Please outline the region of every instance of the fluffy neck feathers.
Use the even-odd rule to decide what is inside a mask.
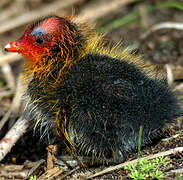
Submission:
[[[41,86],[47,85],[54,88],[58,86],[64,79],[69,73],[70,68],[74,65],[78,63],[82,58],[89,54],[93,54],[98,53],[102,55],[108,55],[115,58],[119,58],[128,61],[132,61],[138,65],[142,67],[141,59],[139,57],[135,57],[129,53],[127,49],[119,52],[118,49],[119,43],[111,49],[108,47],[104,48],[104,36],[97,33],[86,25],[77,25],[71,21],[73,20],[66,18],[68,19],[63,19],[64,23],[64,27],[62,27],[62,31],[60,32],[60,36],[56,35],[53,39],[52,44],[52,50],[50,51],[39,60],[39,63],[33,63],[28,60],[25,67],[25,77],[30,77],[26,75],[34,73],[34,78],[39,80]]]

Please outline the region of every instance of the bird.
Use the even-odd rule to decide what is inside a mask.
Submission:
[[[24,69],[24,74],[28,87],[23,97],[26,102],[25,110],[22,116],[29,120],[34,127],[34,130],[39,133],[42,140],[47,139],[49,143],[54,139],[62,140],[74,156],[90,157],[93,163],[106,164],[113,164],[124,162],[130,153],[137,151],[140,126],[142,127],[141,146],[143,147],[152,143],[157,137],[161,137],[165,129],[171,124],[175,122],[180,115],[180,107],[176,95],[168,86],[165,78],[157,75],[155,65],[151,66],[146,66],[141,57],[129,52],[127,48],[121,49],[118,44],[111,47],[106,43],[105,36],[99,33],[92,27],[84,23],[77,22],[73,17],[62,17],[55,15],[50,15],[39,20],[29,25],[21,37],[17,40],[10,43],[5,46],[5,50],[9,52],[17,52],[26,58]]]

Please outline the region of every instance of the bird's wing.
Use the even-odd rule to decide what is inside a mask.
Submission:
[[[126,99],[131,99],[133,95],[134,96],[135,96],[134,89],[134,87],[132,83],[128,80],[122,79],[123,78],[119,78],[117,79],[105,82],[102,84],[102,88],[105,95],[109,96],[110,98],[114,97],[115,98],[124,99],[128,98]]]

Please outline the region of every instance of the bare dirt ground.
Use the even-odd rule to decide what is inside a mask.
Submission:
[[[121,41],[123,42],[122,47],[129,47],[133,53],[142,54],[146,63],[159,65],[159,70],[166,76],[167,69],[169,71],[168,78],[171,88],[177,91],[177,95],[182,107],[183,105],[183,22],[183,1],[173,1],[153,0],[145,1],[127,0],[122,2],[118,0],[78,0],[74,1],[70,0],[65,3],[63,1],[39,0],[22,1],[14,0],[2,0],[0,3],[0,22],[1,26],[0,31],[0,43],[1,49],[10,41],[14,40],[22,34],[27,24],[40,17],[55,13],[60,16],[67,15],[71,15],[74,8],[75,14],[79,18],[95,24],[98,31],[106,33],[106,37],[112,44]],[[2,161],[0,165],[0,179],[27,179],[31,168],[32,175],[36,175],[38,179],[54,179],[58,175],[58,179],[84,179],[89,176],[108,168],[108,166],[70,169],[66,167],[61,168],[57,165],[50,171],[46,171],[46,161],[42,162],[41,159],[47,160],[47,156],[46,143],[40,142],[38,136],[34,136],[31,130],[22,136],[16,144]],[[23,60],[18,56],[9,57],[7,53],[2,50],[0,56],[0,116],[1,120],[0,125],[0,137],[3,138],[15,121],[21,115],[24,106],[17,94],[17,81],[22,69]],[[164,152],[177,147],[183,147],[183,118],[179,118],[176,123],[169,127],[167,132],[162,139],[143,149],[140,156],[148,156],[157,153]],[[177,173],[172,170],[178,170],[179,178],[183,176],[183,152],[176,152],[169,155],[170,161],[162,170],[167,177],[163,179],[178,179]],[[95,177],[95,179],[129,179],[129,172],[121,168]],[[131,153],[127,160],[129,161],[137,158],[137,153]],[[167,22],[170,25],[162,24],[161,29],[156,29],[158,24]],[[25,89],[23,84],[19,87],[18,91]],[[172,23],[179,23],[178,27]],[[15,99],[15,95],[17,95],[17,99]]]

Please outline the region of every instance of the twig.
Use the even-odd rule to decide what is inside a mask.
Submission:
[[[183,168],[180,169],[172,170],[171,169],[170,173],[175,173],[178,174],[176,173],[180,174],[183,173]]]
[[[1,67],[2,73],[3,73],[7,83],[8,87],[12,90],[16,89],[15,88],[15,80],[12,70],[11,66],[6,62],[5,61],[2,65],[2,69]],[[4,49],[0,47],[1,48],[0,55],[1,57],[3,55],[3,51],[1,50]]]
[[[150,28],[150,30],[141,35],[140,39],[143,40],[147,38],[150,34],[158,30],[163,29],[170,29],[183,30],[183,23],[167,22],[163,22],[165,23],[160,23],[155,25]],[[171,64],[166,64],[167,74],[167,78],[169,86],[171,86],[173,84],[174,78],[171,66],[169,65]]]
[[[15,88],[15,80],[11,67],[8,63],[4,63],[2,67],[3,68],[1,68],[7,83],[9,88],[12,90],[16,89]]]
[[[148,18],[146,5],[142,3],[143,4],[140,4],[138,9],[139,9],[140,18],[141,22],[141,27],[142,25],[143,29],[147,29],[149,27],[149,23]]]
[[[100,17],[104,16],[109,13],[121,7],[122,6],[124,6],[133,2],[135,2],[135,0],[112,0],[114,1],[109,1],[107,4],[106,1],[103,2],[99,4],[98,2],[97,7],[92,8],[83,10],[76,19],[77,20],[78,20],[82,22],[84,21],[85,22],[86,20],[93,21]]]
[[[13,96],[11,95],[15,92],[11,90],[7,90],[7,91],[0,92],[0,99],[3,97],[9,96]]]
[[[18,109],[20,106],[21,101],[21,97],[23,94],[24,90],[23,86],[21,82],[21,74],[18,79],[18,81],[15,95],[12,101],[12,102],[11,106],[9,110],[4,116],[1,120],[0,123],[0,131],[2,128],[9,118],[9,117],[14,110],[14,112],[18,111]]]
[[[183,30],[183,23],[168,22],[163,22],[165,23],[160,23],[153,26],[152,26],[150,30],[141,35],[140,39],[143,40],[147,38],[150,34],[158,30],[163,29],[170,29]]]
[[[21,13],[19,12],[24,13],[27,9],[25,8],[25,4],[26,2],[25,1],[21,1],[17,0],[19,1],[11,1],[8,6],[7,6],[1,10],[0,22],[2,23],[2,22],[7,20],[16,15],[17,14]]]
[[[0,8],[4,7],[5,6],[9,3],[11,3],[11,1],[9,0],[1,0],[0,3]]]
[[[64,170],[59,168],[60,167],[55,167],[51,169],[46,171],[45,173],[40,176],[37,180],[43,180],[52,179],[56,178],[56,177],[64,172]]]
[[[13,165],[15,164],[7,165],[3,164],[3,166],[1,163],[1,170],[6,171],[12,172],[15,171],[20,171],[24,169],[24,165]]]
[[[27,176],[27,179],[29,177],[41,166],[45,161],[46,160],[42,159],[38,161],[34,164],[34,165],[29,171],[29,172]]]
[[[183,90],[183,83],[182,83],[178,85],[173,89],[174,91]]]
[[[173,83],[174,79],[172,68],[170,64],[167,64],[165,65],[167,73],[167,78],[168,84],[170,87]]]
[[[1,67],[4,63],[8,63],[16,61],[21,59],[22,57],[19,55],[15,53],[11,54],[5,55],[2,55],[0,58],[0,65]]]
[[[29,121],[27,119],[20,117],[17,121],[5,136],[0,142],[0,161],[2,160],[11,149],[12,147],[17,141],[26,131],[29,126]]]
[[[138,160],[140,160],[143,158],[138,158],[140,159],[131,160],[133,161],[128,161],[124,163],[114,166],[107,168],[97,173],[87,177],[85,178],[90,179],[104,174],[109,173],[113,171],[118,170],[124,167],[129,164],[136,164]],[[157,157],[166,156],[180,152],[182,152],[183,151],[183,147],[177,147],[173,149],[171,149],[167,151],[162,152],[147,156],[146,158],[149,160],[157,158]]]
[[[0,123],[0,131],[2,128],[9,118],[11,114],[11,110],[8,110],[1,120]]]
[[[14,172],[8,172],[4,171],[6,172],[1,172],[0,176],[2,180],[3,179],[27,179],[28,170],[27,169],[23,169],[25,170]]]
[[[9,30],[11,30],[15,28],[31,22],[44,16],[48,15],[52,13],[55,13],[61,9],[63,9],[77,3],[81,2],[81,0],[68,0],[63,2],[61,1],[56,1],[56,2],[44,7],[41,9],[32,11],[19,16],[1,25],[0,34],[5,32]],[[101,5],[99,5],[96,7],[90,10],[87,9],[80,14],[76,19],[78,19],[82,21],[90,20],[94,20],[93,21],[100,17],[105,15],[110,12],[111,12],[120,7],[126,5],[130,3],[135,2],[135,0],[122,0],[124,1],[118,0],[113,0],[115,1],[111,1],[111,3],[106,4],[106,2],[105,2]]]
[[[1,23],[0,34],[13,29],[19,26],[23,26],[21,25],[27,24],[33,21],[34,20],[41,18],[41,17],[46,16],[50,14],[55,13],[61,9],[63,9],[73,5],[81,1],[82,0],[75,0],[59,1],[59,0],[54,3],[48,5],[38,10],[34,10],[30,12],[26,13],[23,14],[3,24],[2,25]]]
[[[61,180],[65,178],[66,177],[79,169],[80,169],[80,166],[78,166],[72,170],[68,172],[64,175],[58,178],[58,180]]]
[[[9,89],[7,85],[6,85],[2,87],[0,87],[0,92],[3,91],[5,91]]]

